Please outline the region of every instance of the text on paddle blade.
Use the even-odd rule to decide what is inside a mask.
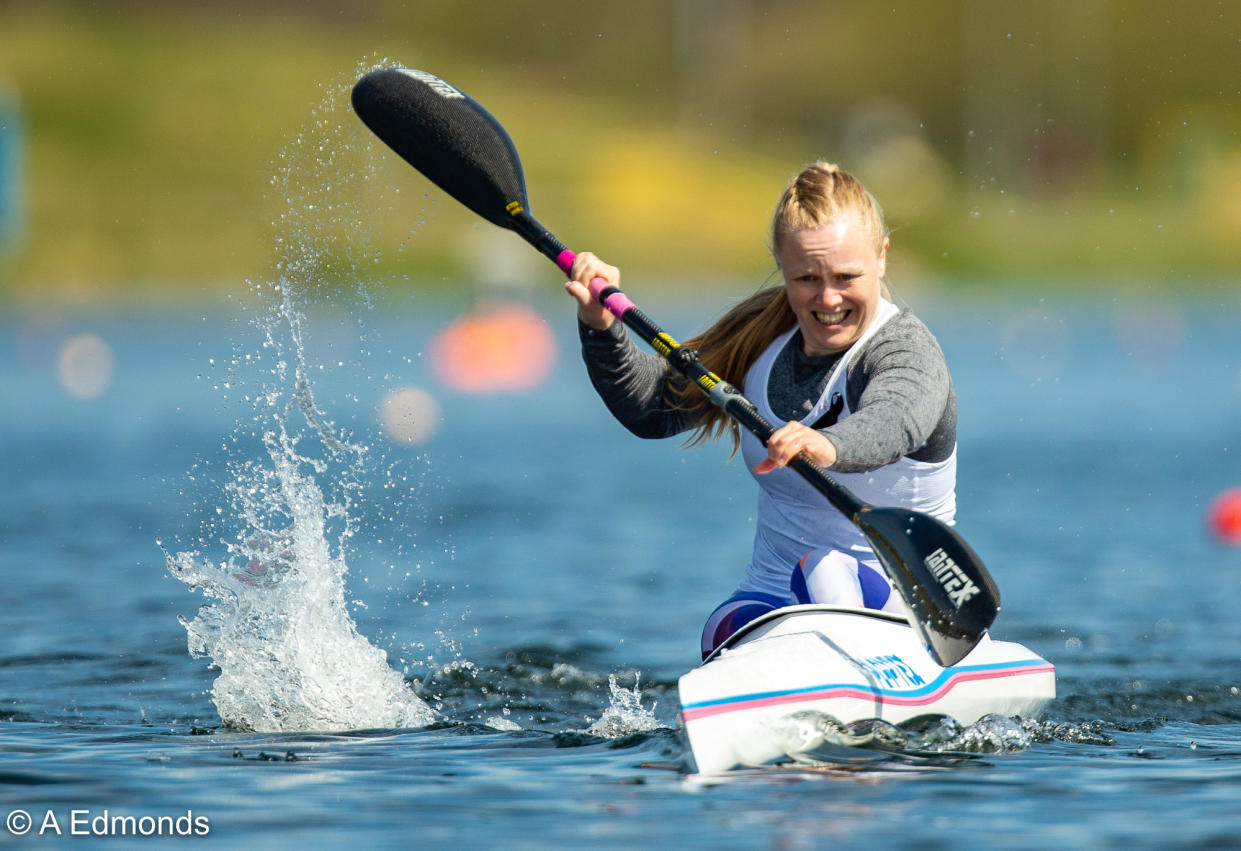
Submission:
[[[948,594],[953,605],[958,609],[967,601],[979,593],[980,589],[961,569],[951,557],[940,547],[924,559],[924,563],[932,575]]]

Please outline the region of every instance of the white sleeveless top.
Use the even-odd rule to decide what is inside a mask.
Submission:
[[[849,519],[831,505],[793,469],[785,468],[754,476],[760,487],[754,548],[745,578],[737,590],[762,592],[788,598],[791,571],[809,550],[824,547],[840,550],[883,573],[870,545]],[[948,459],[938,462],[922,462],[906,457],[867,473],[828,473],[865,503],[881,506],[900,506],[930,514],[951,525],[955,517],[956,447]],[[837,421],[851,414],[846,391],[848,367],[881,326],[899,313],[897,306],[881,298],[878,314],[860,338],[841,356],[816,405],[800,422],[808,426],[824,415],[838,395],[844,406]],[[764,417],[777,426],[783,421],[769,408],[767,387],[775,360],[797,330],[796,326],[773,341],[746,374],[743,391]],[[742,454],[749,470],[768,456],[767,450],[755,436],[743,431]]]

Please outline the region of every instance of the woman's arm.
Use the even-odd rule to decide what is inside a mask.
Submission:
[[[591,382],[615,418],[635,435],[645,438],[665,438],[689,429],[693,424],[684,412],[672,408],[666,401],[666,385],[669,380],[676,380],[666,362],[657,355],[639,350],[622,325],[591,296],[587,286],[592,278],[601,277],[619,287],[620,271],[587,252],[577,254],[565,291],[577,301],[582,353]]]
[[[592,384],[613,416],[632,433],[641,438],[666,438],[687,430],[694,425],[685,412],[674,409],[667,403],[666,383],[677,379],[664,360],[656,354],[641,351],[618,321],[605,331],[596,330],[583,323],[579,323],[583,357]]]
[[[955,445],[956,406],[949,371],[942,352],[930,331],[912,315],[905,314],[893,319],[877,333],[850,371],[849,388],[851,415],[821,431],[835,447],[837,457],[831,469],[838,472],[864,472],[889,464],[924,447],[934,434],[939,441]]]

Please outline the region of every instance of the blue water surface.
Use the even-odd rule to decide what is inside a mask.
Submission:
[[[1027,748],[928,760],[879,757],[857,768],[751,770],[708,781],[688,773],[677,727],[676,677],[697,664],[700,621],[740,578],[752,532],[754,485],[724,445],[694,449],[635,439],[610,419],[586,382],[566,305],[535,301],[554,326],[561,358],[548,380],[531,391],[472,396],[447,389],[430,369],[430,339],[462,306],[414,296],[377,306],[324,299],[307,310],[305,351],[318,408],[366,452],[348,506],[353,533],[330,541],[347,563],[348,608],[356,626],[437,714],[430,727],[264,733],[226,727],[213,704],[211,659],[191,657],[179,615],[191,620],[205,598],[171,576],[159,545],[222,560],[237,464],[267,463],[253,399],[270,380],[271,356],[248,312],[228,300],[197,310],[15,311],[0,322],[0,462],[5,482],[0,510],[0,809],[20,831],[22,810],[34,820],[26,841],[50,841],[49,813],[65,836],[97,816],[206,817],[211,841],[230,847],[344,846],[817,848],[833,842],[866,846],[1141,847],[1228,844],[1241,828],[1241,550],[1217,543],[1204,521],[1209,501],[1241,479],[1241,298],[1227,289],[1191,298],[971,298],[918,290],[907,297],[941,340],[961,405],[959,529],[990,565],[1004,596],[995,636],[1021,642],[1057,665],[1059,694]],[[421,386],[441,405],[439,431],[420,446],[396,445],[379,428],[375,410],[391,389]],[[58,361],[66,342],[93,333],[112,353],[111,379],[89,399],[69,394]],[[676,336],[688,336],[711,317],[633,286],[633,295]],[[331,496],[342,472],[330,466],[318,484]],[[597,725],[619,707],[624,717],[610,733]],[[608,677],[638,699],[621,705]]]

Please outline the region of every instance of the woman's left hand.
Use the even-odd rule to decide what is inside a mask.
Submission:
[[[827,470],[837,459],[836,448],[827,437],[820,432],[797,422],[789,422],[775,431],[768,442],[769,457],[755,466],[753,471],[757,474],[766,474],[776,469],[785,467],[799,454],[804,452],[814,463]]]

